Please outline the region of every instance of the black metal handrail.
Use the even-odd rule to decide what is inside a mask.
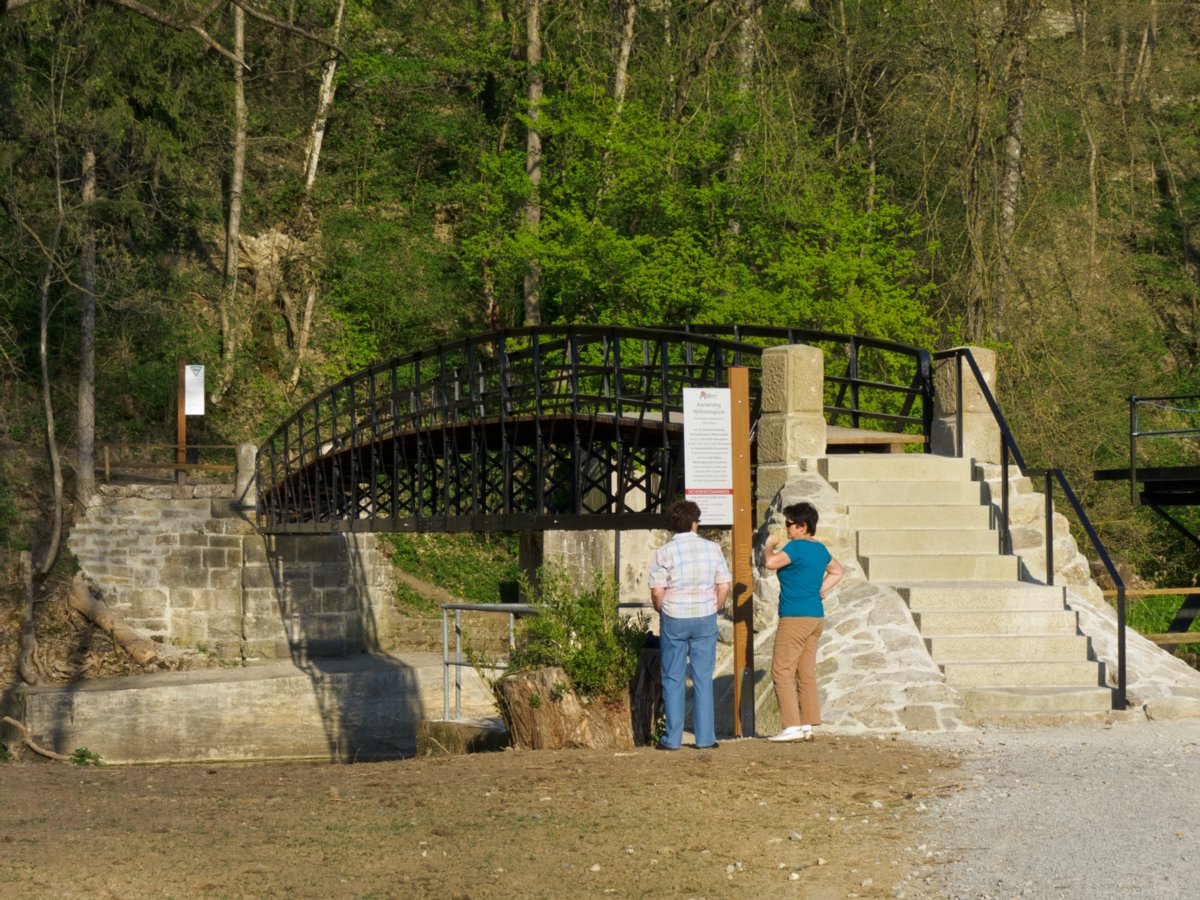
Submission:
[[[1113,704],[1116,709],[1125,709],[1127,701],[1126,645],[1125,641],[1126,613],[1125,585],[1061,468],[1031,472],[1027,467],[1009,427],[969,348],[956,348],[934,354],[935,361],[953,358],[956,362],[956,390],[957,394],[956,425],[957,456],[964,456],[963,415],[963,363],[967,364],[998,426],[1001,437],[1001,473],[1002,485],[1000,541],[1002,553],[1012,553],[1011,524],[1009,510],[1009,459],[1010,453],[1024,478],[1039,475],[1045,479],[1046,585],[1054,585],[1053,544],[1054,540],[1052,483],[1057,481],[1117,590],[1117,606],[1118,684]]]

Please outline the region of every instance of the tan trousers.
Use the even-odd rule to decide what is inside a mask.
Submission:
[[[815,671],[816,655],[825,620],[817,617],[783,617],[779,619],[774,643],[771,673],[780,711],[782,728],[804,725],[820,725],[820,703]]]

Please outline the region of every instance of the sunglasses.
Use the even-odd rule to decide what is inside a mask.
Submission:
[[[793,527],[797,525],[798,524],[794,521],[790,520],[785,520],[785,526],[788,527]]]

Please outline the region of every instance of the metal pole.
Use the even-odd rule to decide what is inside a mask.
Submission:
[[[1136,410],[1137,402],[1136,394],[1129,397],[1130,411],[1130,430],[1129,434],[1130,476],[1131,505],[1136,506],[1140,504],[1137,488],[1136,469],[1137,469],[1136,456],[1137,416]]]
[[[449,666],[448,643],[448,618],[447,611],[444,607],[442,610],[442,631],[443,641],[442,646],[443,668],[443,719],[449,719]]]
[[[1009,480],[1008,476],[1009,468],[1008,444],[1001,434],[1001,464],[1002,470],[1001,474],[1002,490],[1002,539],[1001,552],[1009,555],[1012,551],[1012,543],[1010,529],[1009,502]]]
[[[1052,497],[1053,485],[1053,470],[1047,470],[1045,476],[1045,523],[1046,545],[1046,585],[1054,586],[1054,568],[1053,545],[1054,538],[1053,527],[1053,501]]]
[[[1115,706],[1117,710],[1123,710],[1127,707],[1126,690],[1126,599],[1125,588],[1123,584],[1118,587],[1117,602],[1118,628],[1118,685]]]
[[[455,609],[455,633],[456,641],[455,664],[455,718],[461,718],[461,694],[462,690],[461,673],[462,656],[461,651],[461,637],[462,633],[461,622],[461,609]]]

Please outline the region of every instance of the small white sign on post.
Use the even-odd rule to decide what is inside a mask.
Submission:
[[[202,416],[205,411],[205,390],[204,377],[205,367],[202,365],[186,364],[183,371],[184,389],[184,415]]]
[[[685,497],[700,506],[702,526],[733,525],[732,431],[730,390],[726,388],[683,388]]]

